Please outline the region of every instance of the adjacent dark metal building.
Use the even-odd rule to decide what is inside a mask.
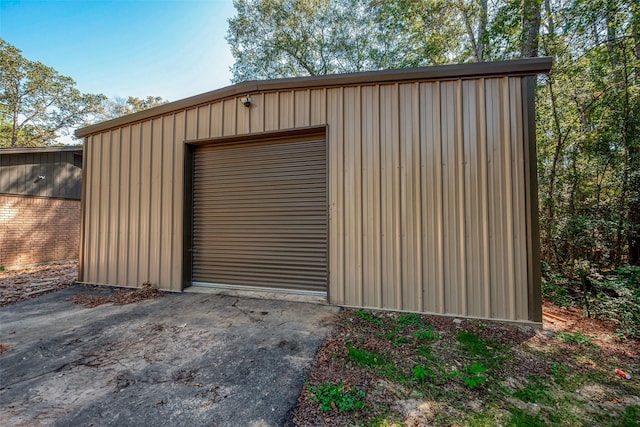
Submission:
[[[49,147],[0,149],[0,266],[7,268],[15,268],[52,262],[78,259],[78,251],[83,147],[75,147]]]

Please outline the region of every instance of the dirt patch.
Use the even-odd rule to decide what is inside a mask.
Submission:
[[[640,345],[637,341],[622,341],[615,335],[616,325],[610,322],[584,318],[579,311],[566,310],[545,303],[545,322],[543,331],[496,322],[454,319],[442,317],[345,309],[341,314],[332,335],[319,350],[292,419],[296,425],[572,425],[634,425],[640,412],[640,383],[635,372],[631,380],[621,379],[614,371],[619,368],[628,372],[637,368]],[[351,390],[364,391],[360,395]]]
[[[117,291],[114,295],[102,296],[78,295],[72,299],[72,303],[82,305],[86,307],[91,308],[106,304],[112,303],[118,305],[123,305],[135,303],[146,300],[164,296],[163,292],[158,290],[156,286],[145,282],[140,289],[115,290]]]
[[[616,331],[620,328],[617,324],[611,321],[586,317],[580,309],[574,308],[561,308],[549,302],[544,302],[543,307],[544,329],[558,333],[578,333],[588,337],[593,344],[598,346],[607,357],[622,357],[626,359],[638,356],[637,346],[639,341],[635,340],[622,341]]]
[[[11,345],[11,350],[0,356],[2,426],[47,425],[92,425],[111,426],[134,425],[166,425],[260,425],[277,426],[285,423],[297,401],[305,375],[319,346],[330,330],[330,323],[324,320],[339,310],[335,307],[279,301],[190,293],[168,293],[163,297],[135,304],[105,304],[90,309],[70,302],[77,296],[107,296],[129,291],[105,287],[71,286],[33,301],[3,307],[0,312],[0,343]]]
[[[77,278],[77,263],[56,264],[17,270],[0,271],[0,307],[41,296],[64,288],[74,283]]]

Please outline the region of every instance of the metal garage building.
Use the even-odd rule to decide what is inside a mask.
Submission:
[[[85,138],[83,215],[79,280],[88,283],[138,287],[147,281],[167,290],[180,291],[189,286],[232,286],[325,294],[332,304],[540,323],[541,305],[538,242],[534,94],[535,75],[550,71],[550,58],[532,59],[242,83],[78,130],[76,134]]]

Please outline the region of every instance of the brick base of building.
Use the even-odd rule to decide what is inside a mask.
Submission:
[[[79,200],[55,199],[50,198],[6,195],[0,195],[0,266],[11,269],[77,259],[79,251],[79,237],[81,208]]]

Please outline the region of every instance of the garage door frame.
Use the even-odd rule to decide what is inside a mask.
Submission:
[[[282,140],[296,138],[323,138],[326,145],[326,165],[327,181],[329,177],[329,150],[327,125],[300,128],[284,131],[278,131],[202,139],[185,141],[184,174],[183,233],[184,238],[183,253],[182,289],[192,286],[193,256],[193,211],[195,154],[198,147],[216,145],[239,145],[247,143],[266,143],[271,142],[276,143]],[[328,252],[329,247],[329,223],[328,204],[326,208],[327,222],[327,258],[326,297],[329,301],[329,274],[330,268]],[[305,291],[295,291],[284,289],[265,289],[258,290],[267,291],[276,291],[286,293],[305,293]],[[232,288],[237,288],[249,290],[257,290],[251,287],[228,286]],[[327,204],[329,199],[329,187],[327,182]]]

